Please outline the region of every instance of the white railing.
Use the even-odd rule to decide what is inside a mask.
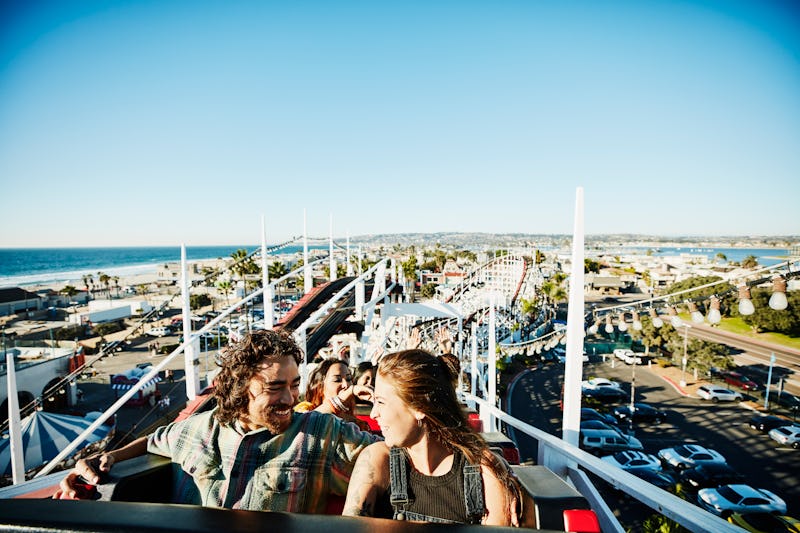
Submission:
[[[482,420],[486,414],[490,414],[515,429],[537,440],[538,444],[538,452],[537,463],[548,467],[557,475],[574,486],[587,500],[598,516],[602,531],[624,533],[624,530],[584,472],[590,472],[661,514],[679,523],[691,531],[696,532],[742,533],[740,528],[700,508],[629,473],[609,465],[600,459],[560,439],[511,416],[478,397],[465,393],[463,398],[478,405]]]

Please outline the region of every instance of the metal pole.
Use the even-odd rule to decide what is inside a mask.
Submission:
[[[773,368],[776,359],[775,352],[771,353],[769,369],[768,370],[768,378],[765,393],[764,409],[767,410],[769,409],[769,393],[771,385],[771,380]]]
[[[686,372],[687,360],[688,334],[688,328],[691,326],[684,324],[684,342],[683,347],[682,370],[682,377],[680,383],[681,388],[686,386],[685,374]]]
[[[336,261],[334,256],[333,233],[333,223],[332,212],[329,218],[329,269],[330,271],[329,280],[334,282],[337,278],[337,268]]]
[[[583,373],[582,359],[584,340],[583,318],[584,312],[584,210],[583,187],[577,187],[576,193],[570,279],[566,337],[567,341],[564,387],[563,439],[574,446],[578,446],[579,436],[581,397],[581,381]],[[550,469],[559,470],[565,468],[567,464],[552,464]]]
[[[309,265],[308,243],[306,210],[304,208],[303,213],[303,247],[304,269],[304,294],[308,294],[311,291],[313,283],[313,278],[311,269]]]
[[[21,433],[21,425],[15,373],[15,368],[14,355],[11,353],[7,353],[5,358],[7,367],[8,417],[12,474],[12,480],[14,485],[25,482],[24,452]]]
[[[261,246],[262,264],[262,282],[263,290],[264,324],[266,329],[271,330],[274,324],[273,309],[273,288],[270,284],[269,279],[266,240],[265,218],[262,214],[262,242]]]
[[[200,391],[199,382],[199,376],[197,370],[198,361],[197,356],[200,347],[198,338],[194,338],[186,347],[184,351],[184,362],[186,393],[188,400],[194,400]],[[183,325],[184,341],[191,339],[192,333],[192,324],[191,320],[188,269],[185,244],[181,244],[181,265],[182,271],[181,286],[181,290],[183,301]]]

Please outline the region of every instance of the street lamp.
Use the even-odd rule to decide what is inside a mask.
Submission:
[[[684,327],[684,341],[683,346],[682,369],[682,377],[680,383],[680,387],[686,387],[686,382],[685,378],[687,362],[688,333],[689,325],[685,323],[681,325]]]
[[[776,357],[773,351],[770,358],[770,363],[768,373],[768,378],[765,393],[764,409],[767,410],[769,409],[769,394],[770,390],[772,373],[774,364],[776,361]]]

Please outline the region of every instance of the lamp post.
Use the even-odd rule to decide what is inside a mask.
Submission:
[[[769,392],[770,390],[772,373],[774,364],[776,360],[776,357],[773,351],[770,358],[770,363],[768,371],[768,378],[765,393],[764,409],[767,410],[769,409]]]
[[[680,383],[681,388],[686,386],[686,382],[685,378],[687,362],[688,335],[688,330],[691,326],[687,324],[683,324],[684,330],[683,356],[682,359],[682,377]]]

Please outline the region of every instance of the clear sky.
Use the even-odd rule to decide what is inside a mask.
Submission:
[[[533,0],[309,1],[76,1],[0,0],[0,246],[77,246],[259,243],[261,214],[266,215],[268,242],[303,233],[302,209],[307,208],[309,234],[326,237],[331,214],[335,236],[430,231],[571,233],[576,186],[585,187],[585,232],[666,235],[800,235],[800,3],[792,1],[537,1]]]

